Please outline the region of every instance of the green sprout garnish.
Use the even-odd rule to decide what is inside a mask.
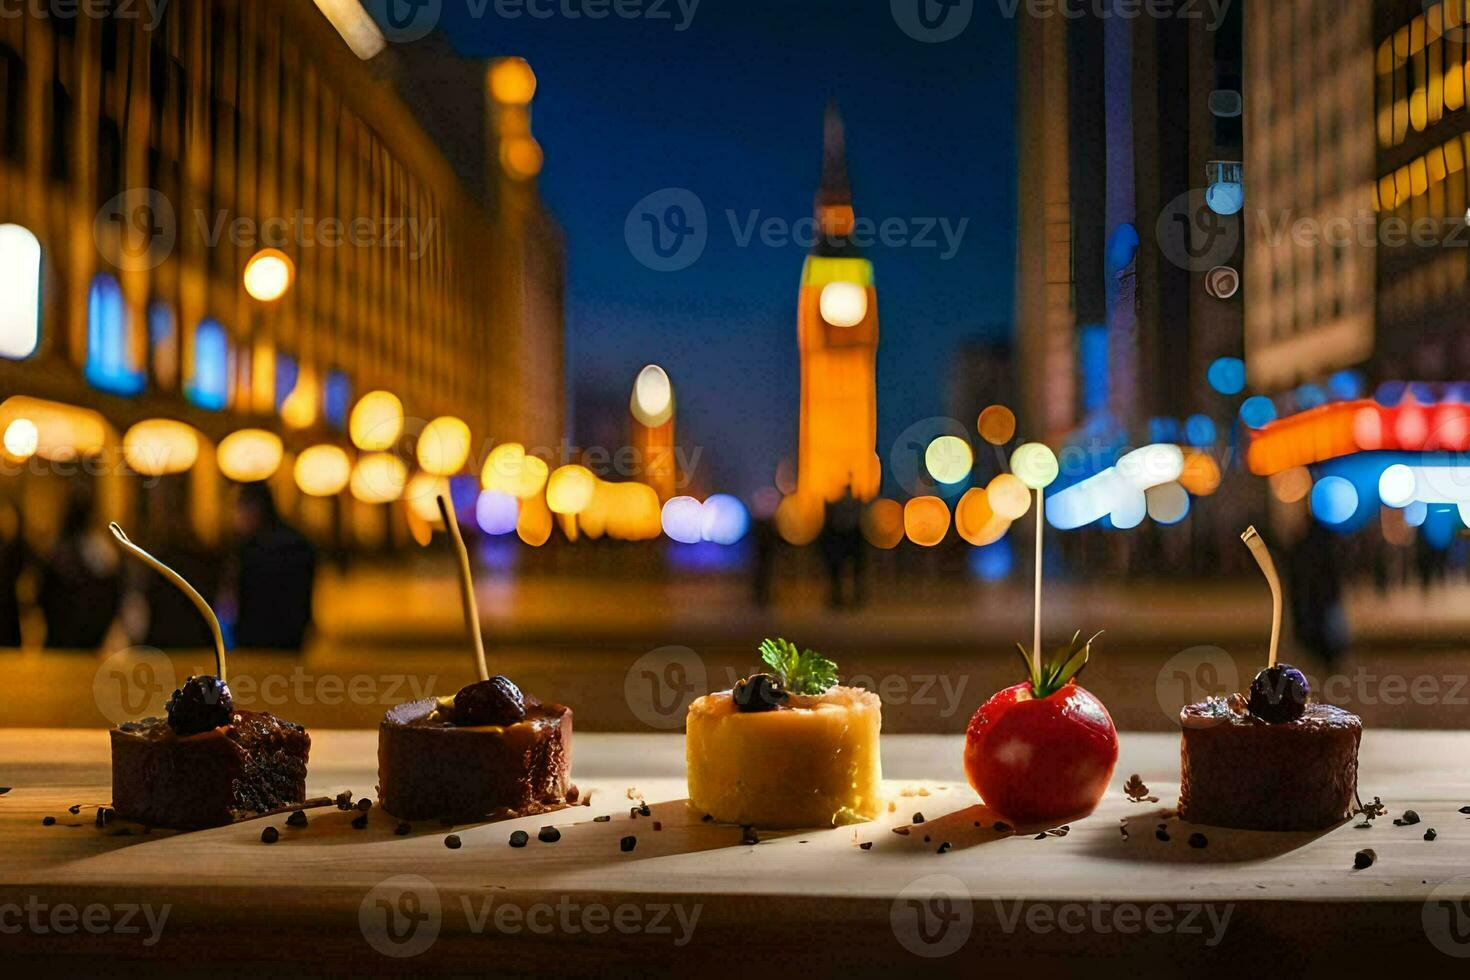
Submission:
[[[761,659],[781,681],[788,692],[800,695],[820,695],[838,684],[837,664],[808,649],[799,653],[795,645],[784,639],[767,639],[761,644],[760,651]]]
[[[1038,664],[1024,646],[1018,643],[1017,648],[1026,666],[1034,697],[1041,699],[1048,697],[1079,676],[1088,663],[1091,645],[1102,633],[1098,633],[1084,641],[1079,630],[1069,642],[1047,656],[1043,656]]]

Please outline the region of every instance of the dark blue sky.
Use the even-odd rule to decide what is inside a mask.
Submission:
[[[748,494],[769,481],[779,458],[795,450],[799,390],[794,307],[805,247],[738,243],[727,212],[743,225],[755,214],[791,222],[809,216],[820,166],[822,113],[828,98],[837,98],[847,123],[849,163],[858,217],[902,219],[917,231],[921,219],[968,220],[958,251],[946,261],[943,234],[934,248],[874,246],[881,331],[878,377],[881,455],[907,424],[943,412],[947,361],[963,339],[1008,331],[1013,305],[1015,199],[1015,30],[992,3],[976,0],[973,20],[959,37],[944,43],[920,43],[901,31],[886,0],[702,0],[684,32],[676,0],[661,3],[673,20],[501,17],[468,15],[464,0],[445,0],[444,27],[456,46],[468,55],[524,55],[539,75],[533,127],[546,152],[542,192],[566,231],[569,273],[567,304],[569,394],[623,404],[638,369],[651,360],[669,369],[679,398],[680,443],[702,446],[707,488]],[[707,210],[709,244],[697,262],[682,271],[657,272],[637,261],[623,232],[631,208],[647,195],[672,186],[694,192]],[[589,439],[588,399],[584,397],[572,438]],[[541,0],[546,10],[580,9],[581,0]]]

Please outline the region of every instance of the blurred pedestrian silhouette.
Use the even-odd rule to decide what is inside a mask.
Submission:
[[[312,605],[316,566],[316,551],[307,539],[281,519],[267,485],[258,483],[242,486],[236,505],[235,521],[238,543],[231,570],[237,609],[234,637],[237,648],[301,650],[313,619]]]
[[[1297,640],[1304,648],[1317,656],[1330,668],[1336,665],[1345,652],[1349,642],[1342,602],[1342,588],[1340,542],[1337,535],[1315,520],[1310,520],[1307,533],[1291,552],[1288,564],[1291,612]]]
[[[847,582],[851,580],[851,605],[860,607],[864,601],[864,556],[861,529],[863,504],[853,495],[849,486],[840,498],[827,504],[824,525],[819,540],[828,569],[830,585],[829,605],[833,608],[842,608],[849,604]]]
[[[27,563],[26,547],[19,510],[7,500],[0,503],[0,647],[11,648],[22,646],[21,613],[18,591],[19,581]]]
[[[46,648],[93,651],[101,646],[120,608],[123,584],[120,559],[112,539],[100,529],[92,526],[93,494],[81,484],[74,484],[69,491],[61,530],[43,563],[38,599],[46,625]]]
[[[142,643],[160,649],[210,650],[215,643],[209,626],[188,597],[166,579],[141,566],[134,566],[132,575],[148,609],[148,622]],[[172,514],[162,514],[150,523],[150,549],[154,556],[177,572],[207,598],[215,597],[220,583],[220,564],[218,554],[210,551],[195,537],[185,521]]]

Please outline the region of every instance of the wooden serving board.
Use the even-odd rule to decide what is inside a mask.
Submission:
[[[838,829],[761,834],[759,845],[742,844],[742,829],[706,822],[686,805],[681,736],[576,734],[575,778],[591,803],[544,816],[452,828],[420,823],[400,837],[390,816],[374,810],[364,831],[334,807],[311,811],[308,828],[288,828],[283,815],[189,834],[94,826],[95,810],[109,801],[107,736],[98,730],[0,730],[0,855],[0,947],[14,962],[37,966],[58,956],[77,957],[70,967],[146,973],[165,963],[188,972],[255,965],[272,970],[406,972],[445,969],[578,973],[610,970],[734,972],[787,967],[860,973],[891,967],[973,975],[976,966],[1047,964],[1052,973],[1109,960],[1180,964],[1208,974],[1269,948],[1272,972],[1422,962],[1453,968],[1470,947],[1470,890],[1470,778],[1470,734],[1368,732],[1362,752],[1362,793],[1382,797],[1390,812],[1365,831],[1348,824],[1323,834],[1261,834],[1183,825],[1170,812],[1178,790],[1178,737],[1126,734],[1114,788],[1096,813],[1059,836],[999,832],[962,777],[958,736],[887,736],[882,748],[894,808],[877,823]],[[314,731],[308,793],[373,795],[376,732]],[[1121,788],[1130,773],[1140,773],[1159,803],[1130,803]],[[1371,846],[1378,855],[1373,867],[1354,871],[1354,854]],[[92,931],[67,922],[67,907],[80,916],[92,905]],[[1418,826],[1393,826],[1407,808],[1421,815]],[[267,824],[280,828],[278,844],[260,842]],[[507,844],[516,829],[531,836],[524,849]],[[546,825],[561,834],[554,844],[537,840]],[[129,906],[134,933],[116,927]],[[1206,834],[1208,847],[1189,846],[1195,832]],[[642,798],[651,815],[629,815]]]

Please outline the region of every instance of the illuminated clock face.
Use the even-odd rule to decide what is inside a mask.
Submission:
[[[863,322],[868,313],[868,298],[866,289],[854,283],[839,281],[828,283],[823,289],[820,295],[819,307],[822,318],[827,323],[840,328],[851,328]]]

